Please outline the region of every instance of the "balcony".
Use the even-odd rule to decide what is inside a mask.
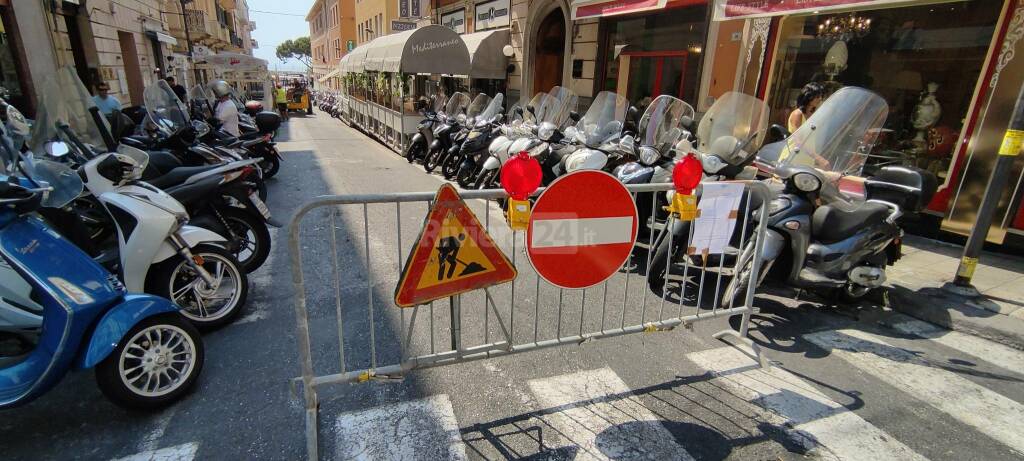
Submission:
[[[250,39],[250,43],[253,49],[258,49],[259,47],[258,42],[254,39]]]
[[[207,23],[205,12],[198,10],[187,9],[185,12],[185,20],[188,32],[193,35],[192,39],[199,39],[210,36],[212,35]]]

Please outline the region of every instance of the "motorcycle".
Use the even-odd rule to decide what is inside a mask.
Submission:
[[[127,292],[120,281],[31,213],[43,205],[62,206],[76,197],[82,189],[82,179],[56,164],[40,161],[25,171],[57,173],[53,175],[27,175],[19,180],[9,176],[0,179],[0,288],[5,292],[0,307],[0,409],[27,404],[52,389],[69,370],[94,369],[98,388],[113,402],[128,409],[150,410],[169,405],[184,396],[196,383],[204,362],[204,344],[196,328],[178,313],[178,307],[166,299],[155,296]],[[18,154],[5,136],[1,141],[8,166],[16,163]],[[62,186],[60,191],[46,183],[47,178]]]
[[[484,162],[482,158],[488,152],[488,148],[491,142],[500,132],[500,123],[504,116],[502,112],[504,94],[498,93],[481,113],[474,117],[475,123],[460,147],[459,157],[463,158],[456,175],[456,182],[463,188],[470,188],[480,172]]]
[[[456,116],[457,125],[453,128],[452,143],[448,150],[443,156],[441,160],[441,172],[443,177],[448,180],[454,179],[462,162],[463,156],[462,157],[461,147],[468,137],[477,120],[477,116],[481,114],[489,105],[492,99],[491,97],[482,93],[476,96],[463,115]]]
[[[737,92],[728,92],[717,99],[698,124],[696,146],[688,139],[684,138],[675,145],[676,156],[694,154],[701,162],[704,182],[737,179],[754,179],[757,171],[753,166],[758,148],[765,137],[768,120],[768,108],[764,101],[752,96]],[[677,261],[691,256],[686,255],[691,222],[670,217],[654,240],[651,249],[652,254],[646,276],[649,288],[655,293],[661,295],[666,288],[666,281]],[[674,161],[655,169],[656,177],[652,177],[652,181],[669,182],[675,165]],[[739,209],[756,210],[764,204],[751,202],[748,207],[745,195]],[[741,216],[737,221],[737,227],[750,225],[745,216]],[[674,192],[669,191],[662,203],[672,203]],[[734,258],[734,253],[721,257]]]
[[[918,212],[929,202],[937,187],[937,180],[931,172],[915,168],[898,166],[882,166],[874,177],[864,180],[864,199],[848,195],[840,190],[839,183],[848,176],[859,176],[887,117],[889,104],[880,96],[864,88],[844,87],[829,97],[813,115],[787,139],[760,154],[759,163],[769,166],[782,191],[769,205],[768,229],[762,254],[763,262],[754,281],[759,285],[774,267],[785,283],[792,287],[818,291],[830,298],[846,301],[860,299],[886,281],[885,267],[894,264],[900,257],[903,231],[899,220],[906,211]],[[724,290],[723,300],[730,302],[746,291],[753,268],[754,247],[748,244],[742,251],[736,275]]]
[[[408,162],[412,163],[416,161],[424,161],[429,147],[435,138],[434,135],[434,128],[443,122],[443,111],[447,99],[442,95],[436,95],[425,101],[421,100],[417,102],[419,112],[424,118],[417,126],[417,132],[411,139],[404,155]]]
[[[667,95],[661,95],[654,99],[647,107],[639,122],[639,129],[636,140],[639,146],[634,148],[631,156],[637,160],[624,163],[614,168],[612,173],[624,184],[645,184],[655,182],[668,182],[675,161],[677,143],[690,136],[688,129],[695,114],[693,107],[681,100]],[[646,236],[654,226],[660,205],[667,205],[656,200],[658,194],[651,192],[636,193],[636,204],[641,225],[640,238]]]
[[[31,140],[34,152],[44,152],[52,158],[75,156],[80,165],[77,174],[64,164],[64,176],[81,177],[90,193],[107,213],[116,231],[116,257],[108,263],[118,271],[128,291],[150,293],[170,299],[183,308],[182,314],[198,326],[210,328],[226,324],[242,311],[248,288],[247,277],[234,256],[226,248],[228,241],[216,232],[186,224],[190,217],[181,204],[163,191],[140,180],[148,162],[148,153],[122,144],[114,152],[96,155],[89,146],[103,142],[104,118],[88,116],[97,112],[84,86],[71,68],[64,68],[44,81],[38,122],[34,127]],[[165,125],[175,112],[168,111],[153,117],[153,123]],[[53,184],[56,192],[79,194],[81,190],[66,190],[69,185]],[[25,163],[32,168],[38,157],[30,152]],[[70,139],[73,150],[61,139]],[[72,209],[64,214],[77,215]]]
[[[579,148],[564,156],[553,175],[558,176],[580,170],[601,170],[608,166],[610,158],[616,157],[622,148],[619,143],[630,106],[626,98],[613,92],[602,91],[595,98],[587,112],[574,127],[570,127],[566,132],[567,136],[579,144]]]
[[[433,139],[428,146],[427,152],[423,162],[424,170],[429,174],[440,166],[444,156],[455,143],[454,137],[457,131],[459,117],[465,119],[465,112],[470,101],[469,96],[461,92],[457,92],[447,99],[443,113],[439,115],[439,121],[434,128]]]

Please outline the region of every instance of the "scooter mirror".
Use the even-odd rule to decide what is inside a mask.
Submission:
[[[638,120],[639,110],[635,106],[631,106],[627,109],[626,118],[627,121],[633,121],[634,123]]]
[[[54,142],[46,143],[45,148],[48,155],[55,158],[58,158],[68,154],[69,148],[65,142],[59,141]]]
[[[535,108],[531,105],[527,105],[526,108],[526,110],[530,113],[534,115],[536,115],[535,110]]]
[[[569,117],[573,122],[577,122],[582,118],[580,114],[579,113],[575,111],[571,111],[569,115]]]
[[[693,118],[689,116],[683,116],[680,120],[682,127],[686,129],[691,132],[695,130],[695,124]]]

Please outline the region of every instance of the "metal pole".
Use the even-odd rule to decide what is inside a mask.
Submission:
[[[1017,98],[1009,125],[1003,138],[993,170],[978,212],[977,219],[966,245],[954,281],[955,286],[969,287],[977,265],[979,256],[990,229],[997,206],[1008,182],[1012,167],[1024,144],[1024,85]]]
[[[462,352],[461,324],[461,300],[459,295],[449,297],[451,310],[450,314],[451,328],[451,346],[453,351]]]
[[[182,13],[182,20],[187,44],[188,56],[194,74],[195,84],[200,84],[200,74],[197,68],[196,69],[193,48],[193,44],[189,30],[189,23],[186,4],[192,0],[180,0],[180,2]]]

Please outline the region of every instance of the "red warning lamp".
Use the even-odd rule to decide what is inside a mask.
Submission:
[[[515,200],[525,200],[540,187],[542,179],[542,171],[538,161],[529,155],[527,151],[522,151],[507,161],[502,167],[500,173],[500,182],[504,190]]]
[[[703,170],[702,164],[698,158],[692,154],[688,154],[681,160],[676,162],[672,175],[672,179],[677,192],[683,195],[687,195],[692,194],[693,190],[698,186],[702,178]]]

